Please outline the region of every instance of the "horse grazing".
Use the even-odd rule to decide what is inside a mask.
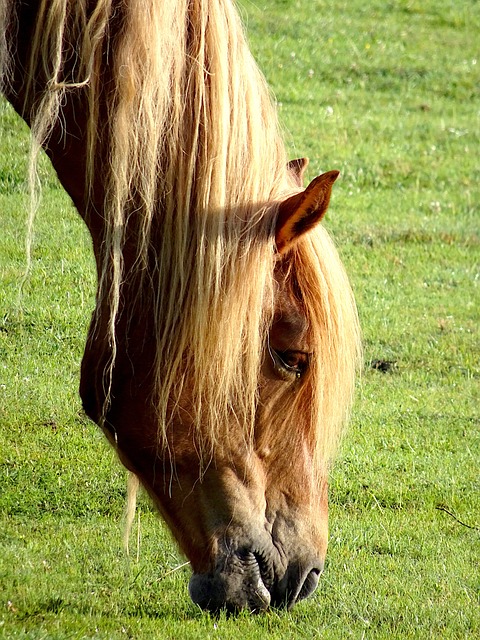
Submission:
[[[351,288],[332,242],[321,224],[338,171],[328,171],[302,189],[306,160],[287,161],[269,91],[250,54],[236,10],[228,0],[3,0],[0,10],[0,54],[3,93],[31,129],[37,150],[42,146],[91,234],[98,274],[97,298],[81,368],[80,393],[86,413],[101,427],[124,465],[141,480],[191,564],[190,594],[194,602],[208,610],[289,606],[313,593],[322,571],[327,544],[327,471],[341,429],[349,410],[359,354],[359,329]]]

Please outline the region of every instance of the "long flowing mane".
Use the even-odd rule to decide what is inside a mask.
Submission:
[[[86,196],[93,191],[95,176],[102,175],[105,197],[102,208],[105,225],[99,269],[98,309],[107,310],[109,362],[105,376],[107,401],[116,354],[116,323],[122,308],[122,287],[136,277],[141,284],[134,308],[153,309],[155,328],[155,376],[160,438],[167,428],[173,401],[188,384],[200,440],[208,447],[221,446],[224,425],[232,419],[232,405],[246,439],[251,435],[257,408],[258,380],[273,309],[276,255],[274,245],[275,203],[297,189],[287,169],[287,160],[274,107],[265,82],[249,52],[237,12],[229,0],[168,1],[140,0],[119,3],[112,0],[41,0],[25,83],[26,102],[36,92],[29,116],[35,141],[44,144],[62,113],[62,105],[68,92],[83,92],[88,105]],[[297,400],[308,414],[322,460],[330,457],[351,401],[358,350],[358,331],[355,307],[341,262],[325,229],[319,228],[300,241],[290,255],[290,269],[317,342],[315,360],[306,389]],[[0,60],[8,70],[8,53],[4,42],[0,42]],[[38,91],[39,78],[43,78],[43,90]],[[125,246],[129,246],[129,260],[125,260]],[[9,11],[4,3],[0,13]]]

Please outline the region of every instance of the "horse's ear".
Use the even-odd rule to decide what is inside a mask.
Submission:
[[[280,204],[277,218],[275,235],[277,251],[282,254],[289,249],[299,237],[310,230],[321,221],[328,207],[333,184],[339,175],[339,171],[334,170],[323,174],[313,180],[303,192],[293,195]]]
[[[287,163],[288,168],[295,178],[297,183],[299,187],[303,186],[304,175],[309,163],[309,158],[299,158],[290,161]]]

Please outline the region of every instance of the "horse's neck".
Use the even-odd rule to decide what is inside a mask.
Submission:
[[[85,196],[86,192],[86,117],[87,111],[84,93],[80,90],[67,92],[57,120],[44,148],[51,161],[61,183],[89,228],[95,244],[100,241],[101,230],[101,205],[103,198],[100,181],[95,185],[92,196],[94,206],[87,207]],[[25,78],[29,65],[29,51],[33,36],[39,0],[30,0],[26,2],[13,2],[12,13],[6,29],[6,35],[12,55],[10,66],[9,80],[4,87],[4,95],[27,124],[31,126],[31,109],[43,91],[42,80],[36,78],[27,101],[25,94]]]

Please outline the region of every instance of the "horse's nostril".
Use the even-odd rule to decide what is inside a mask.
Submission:
[[[314,592],[318,585],[321,569],[315,568],[310,570],[305,579],[297,595],[296,602],[304,599],[310,596]]]
[[[290,610],[298,601],[308,598],[314,592],[317,587],[322,570],[322,563],[312,568],[305,568],[298,564],[291,565],[283,579],[277,585],[275,591],[272,593],[273,597],[272,605],[279,607],[285,607]]]

